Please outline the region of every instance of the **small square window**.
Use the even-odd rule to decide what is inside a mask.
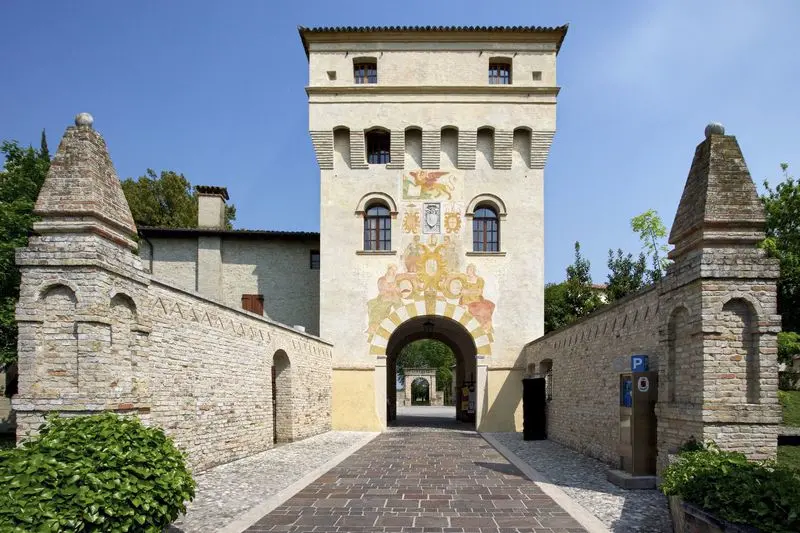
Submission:
[[[319,250],[310,250],[310,270],[320,270],[320,254]]]
[[[263,316],[264,310],[264,299],[263,295],[259,294],[242,294],[242,307],[244,310],[252,312]]]
[[[541,81],[542,77],[542,72],[540,71],[532,71],[532,80],[535,81]]]
[[[359,62],[354,64],[354,82],[357,84],[377,84],[377,62]]]
[[[337,79],[337,75],[336,71],[327,71],[327,76],[330,81],[333,81]]]
[[[489,76],[489,84],[511,84],[511,64],[507,62],[493,62],[489,64],[488,78]]]

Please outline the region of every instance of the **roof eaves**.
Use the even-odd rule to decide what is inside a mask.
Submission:
[[[314,33],[361,33],[402,32],[522,32],[531,33],[562,32],[556,46],[556,53],[558,53],[568,30],[569,23],[559,26],[366,26],[306,27],[299,25],[298,29],[307,57],[309,56],[308,42],[305,34]]]

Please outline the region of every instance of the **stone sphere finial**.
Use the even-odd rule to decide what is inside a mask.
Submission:
[[[92,115],[86,112],[78,113],[75,118],[75,122],[76,126],[83,127],[87,127],[91,128],[93,124],[93,119]]]
[[[706,127],[704,132],[706,138],[709,138],[712,134],[717,135],[725,135],[725,130],[724,126],[720,123],[716,122],[710,122]]]

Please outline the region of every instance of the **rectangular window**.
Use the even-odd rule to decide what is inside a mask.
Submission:
[[[499,235],[497,219],[473,218],[473,251],[480,252],[499,252]]]
[[[244,310],[252,312],[263,316],[264,310],[264,299],[263,295],[259,294],[242,294],[242,307]]]
[[[319,250],[310,250],[310,269],[315,270],[320,270],[320,254]]]
[[[377,64],[373,62],[354,63],[354,82],[357,84],[377,84]]]
[[[390,133],[386,131],[374,130],[375,131],[366,132],[365,136],[366,140],[367,156],[368,164],[386,164],[391,162],[390,151],[391,139]]]
[[[489,63],[489,84],[511,84],[511,65],[507,63]]]

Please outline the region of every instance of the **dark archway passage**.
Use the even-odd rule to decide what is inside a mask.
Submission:
[[[410,318],[401,324],[394,330],[387,343],[386,376],[387,426],[429,426],[456,425],[474,428],[476,417],[476,400],[477,352],[473,338],[461,323],[443,316],[426,315]],[[453,370],[452,391],[448,396],[453,398],[456,406],[448,408],[431,408],[431,415],[421,411],[413,415],[407,410],[402,408],[398,412],[397,399],[397,359],[404,347],[413,342],[422,339],[431,339],[439,341],[446,345],[454,353],[456,364]],[[435,390],[429,390],[431,395],[435,394]]]

